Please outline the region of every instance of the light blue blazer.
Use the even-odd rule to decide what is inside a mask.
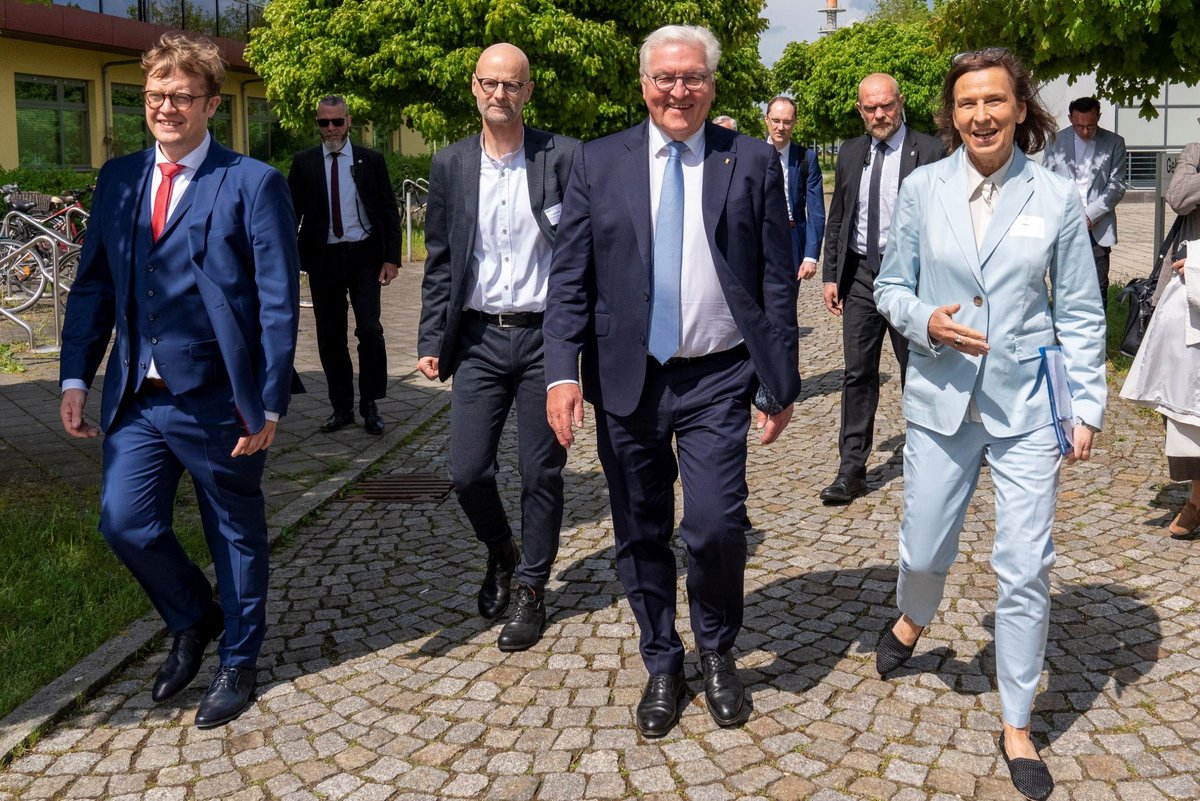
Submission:
[[[1126,193],[1127,185],[1125,178],[1126,147],[1123,137],[1104,129],[1098,129],[1094,139],[1095,149],[1092,161],[1092,175],[1087,194],[1086,215],[1093,223],[1092,234],[1100,246],[1110,247],[1117,243],[1116,207]],[[1068,126],[1057,133],[1056,139],[1045,150],[1042,163],[1047,169],[1074,182],[1075,172],[1075,137],[1073,128]]]
[[[874,289],[878,311],[912,343],[902,407],[906,420],[944,435],[954,434],[964,420],[972,394],[987,432],[998,437],[1019,436],[1051,423],[1048,396],[1040,375],[1040,346],[1063,345],[1075,416],[1098,428],[1102,423],[1106,398],[1105,363],[1105,327],[1083,209],[1073,184],[1029,160],[1018,148],[981,247],[976,248],[964,163],[965,149],[961,147],[947,159],[916,169],[901,186],[888,245]],[[985,357],[970,356],[929,341],[927,323],[938,306],[961,304],[954,321],[985,333],[991,349]]]

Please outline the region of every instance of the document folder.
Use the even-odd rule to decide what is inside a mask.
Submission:
[[[1067,378],[1065,360],[1060,346],[1039,347],[1041,358],[1041,367],[1049,397],[1050,408],[1060,453],[1065,456],[1072,452],[1074,420],[1069,382]]]

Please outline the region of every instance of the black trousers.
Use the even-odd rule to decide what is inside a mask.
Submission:
[[[514,403],[517,416],[518,469],[523,483],[520,502],[522,558],[514,575],[517,582],[540,589],[547,583],[558,550],[563,511],[563,469],[568,455],[548,425],[541,327],[501,329],[470,314],[465,314],[460,328],[458,350],[462,359],[454,370],[451,401],[449,469],[457,497],[479,540],[486,544],[498,543],[514,535],[498,490],[496,478],[499,439]]]
[[[846,268],[855,270],[854,280],[843,302],[843,347],[845,364],[841,406],[842,412],[839,439],[840,465],[838,474],[865,478],[867,460],[873,446],[873,431],[880,393],[880,366],[882,347],[885,334],[889,337],[899,365],[902,387],[908,360],[908,341],[881,316],[876,307],[873,294],[875,276],[869,272],[865,258],[848,252]]]
[[[382,265],[372,255],[376,250],[364,242],[325,246],[323,269],[309,273],[320,360],[327,380],[329,399],[334,411],[348,412],[354,409],[353,365],[349,354],[347,336],[348,306],[353,308],[358,346],[360,410],[369,402],[382,398],[386,395],[387,359],[382,326],[380,322],[381,288],[378,277]]]
[[[1089,230],[1089,236],[1092,247],[1092,251],[1096,267],[1102,308],[1106,311],[1107,307],[1109,282],[1110,258],[1111,248],[1099,245]]]

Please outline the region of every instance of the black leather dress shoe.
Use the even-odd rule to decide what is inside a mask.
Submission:
[[[376,407],[375,402],[370,402],[361,410],[364,421],[364,428],[370,434],[378,436],[384,434],[384,424],[381,416]]]
[[[848,503],[865,492],[866,488],[865,480],[856,476],[838,475],[833,482],[819,493],[820,499],[827,504],[843,504]]]
[[[221,667],[216,673],[205,696],[200,702],[195,719],[195,724],[198,728],[205,729],[223,725],[235,719],[253,700],[256,687],[256,670],[251,668]]]
[[[743,712],[745,695],[744,686],[737,673],[736,666],[731,654],[722,654],[711,651],[701,653],[700,659],[704,680],[706,700],[710,714],[719,726],[727,727],[737,723]]]
[[[666,735],[675,724],[681,712],[686,692],[686,685],[683,674],[655,674],[650,676],[635,715],[637,728],[644,737],[654,738]]]
[[[335,410],[320,427],[321,433],[332,433],[354,423],[355,420],[353,411],[337,411]]]
[[[544,591],[537,591],[527,585],[518,585],[516,589],[516,608],[512,617],[503,627],[498,637],[497,646],[501,652],[512,652],[526,650],[539,642],[546,626],[546,615]]]
[[[157,702],[165,701],[184,689],[194,680],[200,669],[207,645],[220,636],[224,628],[224,618],[220,608],[213,603],[196,625],[182,631],[174,633],[171,651],[157,673],[152,689],[152,699]]]
[[[920,636],[910,645],[906,645],[897,638],[893,632],[895,624],[886,629],[880,636],[876,648],[876,668],[881,678],[904,665],[912,656]]]
[[[492,620],[503,614],[509,603],[512,577],[520,557],[520,551],[512,537],[496,545],[489,545],[489,553],[485,575],[478,596],[478,611],[485,619]]]
[[[1045,763],[1040,760],[1025,758],[1010,758],[1006,751],[1003,731],[999,739],[999,746],[1001,754],[1010,772],[1011,781],[1016,789],[1027,798],[1037,801],[1043,801],[1050,796],[1054,788],[1054,781]]]

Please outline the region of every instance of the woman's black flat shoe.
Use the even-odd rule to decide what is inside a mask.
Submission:
[[[1003,731],[999,739],[1000,752],[1009,770],[1012,783],[1017,790],[1026,797],[1035,801],[1043,801],[1050,796],[1054,788],[1054,782],[1050,773],[1043,761],[1026,758],[1010,758],[1006,753]]]
[[[876,648],[876,669],[881,678],[904,665],[913,654],[917,640],[910,646],[903,644],[893,633],[894,624],[879,637]]]

